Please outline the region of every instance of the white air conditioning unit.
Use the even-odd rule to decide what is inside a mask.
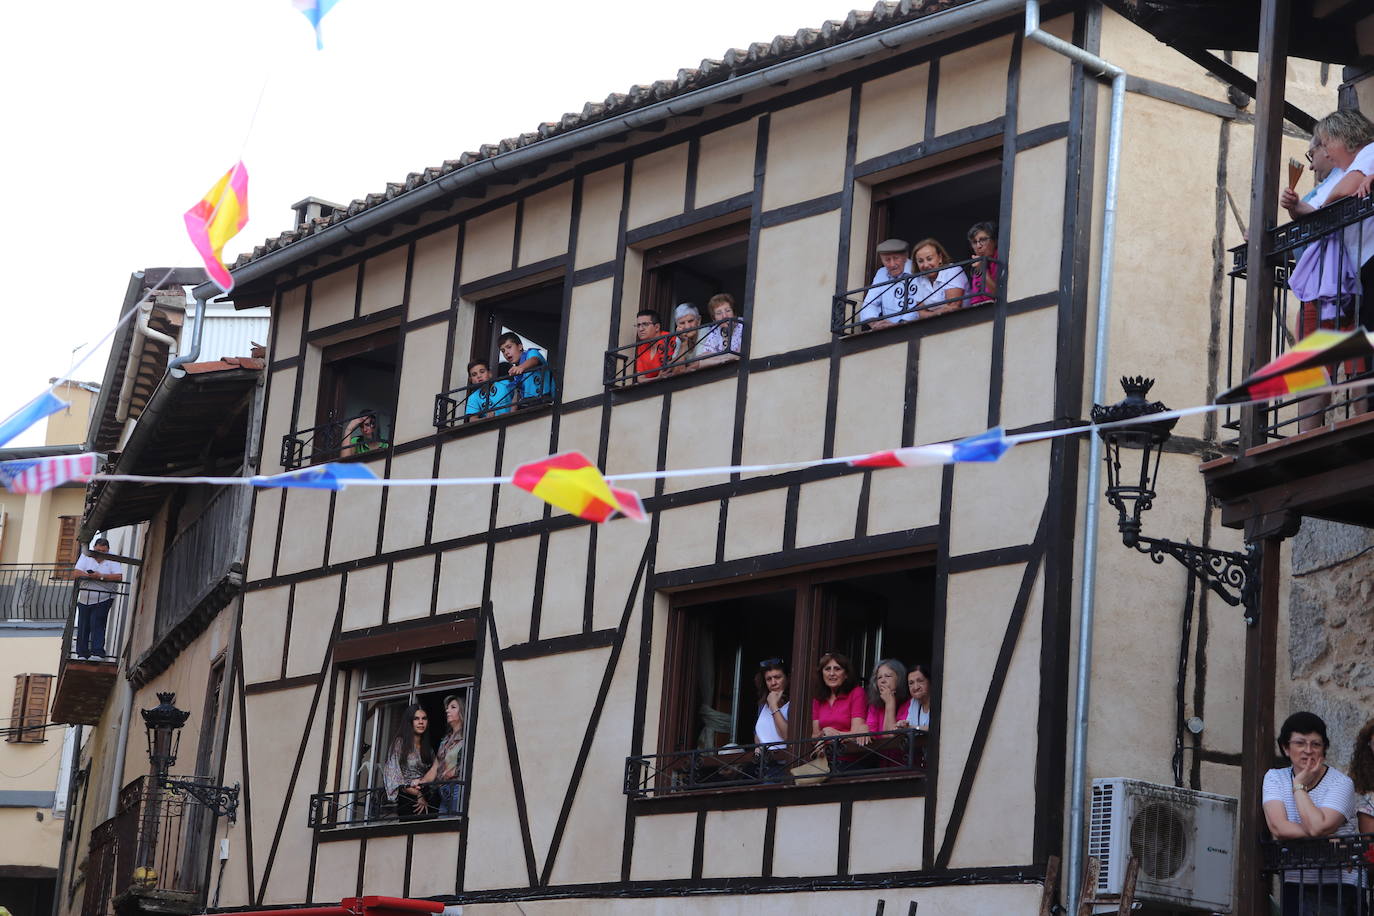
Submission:
[[[1130,856],[1139,861],[1135,900],[1211,912],[1230,913],[1232,906],[1237,799],[1125,778],[1101,778],[1093,781],[1087,855],[1099,858],[1097,894],[1121,894]]]

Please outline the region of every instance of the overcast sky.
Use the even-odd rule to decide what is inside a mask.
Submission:
[[[482,144],[518,134],[632,85],[670,77],[708,57],[847,15],[846,0],[696,0],[686,3],[604,0],[483,3],[460,0],[341,0],[323,21],[324,51],[316,52],[307,20],[287,0],[72,0],[5,4],[0,12],[0,66],[5,144],[0,149],[6,201],[3,234],[4,359],[0,360],[0,420],[27,401],[113,326],[132,270],[198,264],[181,217],[242,154],[250,174],[250,222],[226,250],[226,261],[292,225],[291,203],[310,195],[345,203]],[[107,347],[72,374],[85,381],[102,379]],[[41,428],[10,444],[41,443]]]

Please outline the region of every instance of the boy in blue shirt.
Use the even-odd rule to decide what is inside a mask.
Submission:
[[[487,362],[479,359],[468,363],[467,370],[470,390],[465,400],[465,414],[470,418],[483,418],[509,413],[512,396],[512,382],[507,379],[492,380]]]
[[[504,358],[510,363],[509,382],[513,389],[516,402],[536,400],[552,400],[554,389],[552,374],[540,350],[532,348],[522,350],[522,339],[516,334],[508,331],[498,339],[499,350]]]

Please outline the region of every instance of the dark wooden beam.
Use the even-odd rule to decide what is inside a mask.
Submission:
[[[1259,618],[1245,629],[1245,675],[1243,705],[1241,784],[1239,813],[1238,882],[1235,913],[1259,913],[1268,911],[1268,881],[1261,875],[1260,834],[1264,819],[1260,805],[1261,785],[1266,765],[1275,755],[1274,734],[1274,715],[1277,629],[1279,610],[1280,556],[1281,539],[1267,537],[1262,543],[1259,576]]]
[[[1227,84],[1252,97],[1256,97],[1258,92],[1256,80],[1250,77],[1208,50],[1177,45],[1171,45],[1175,50],[1202,66]],[[1281,99],[1284,118],[1297,127],[1309,133],[1313,130],[1317,119],[1291,103]]]
[[[1267,231],[1276,225],[1278,179],[1281,162],[1282,116],[1287,67],[1288,35],[1291,17],[1290,0],[1262,0],[1257,68],[1256,111],[1254,130],[1254,148],[1249,215],[1248,263],[1249,267],[1246,294],[1243,377],[1247,377],[1269,360],[1273,320],[1266,277],[1271,264],[1264,254]],[[1242,452],[1261,443],[1263,438],[1257,407],[1242,409],[1240,444]]]

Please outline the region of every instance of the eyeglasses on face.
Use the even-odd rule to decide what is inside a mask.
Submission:
[[[1289,740],[1289,747],[1295,750],[1310,750],[1322,749],[1326,746],[1322,740],[1296,739]]]

